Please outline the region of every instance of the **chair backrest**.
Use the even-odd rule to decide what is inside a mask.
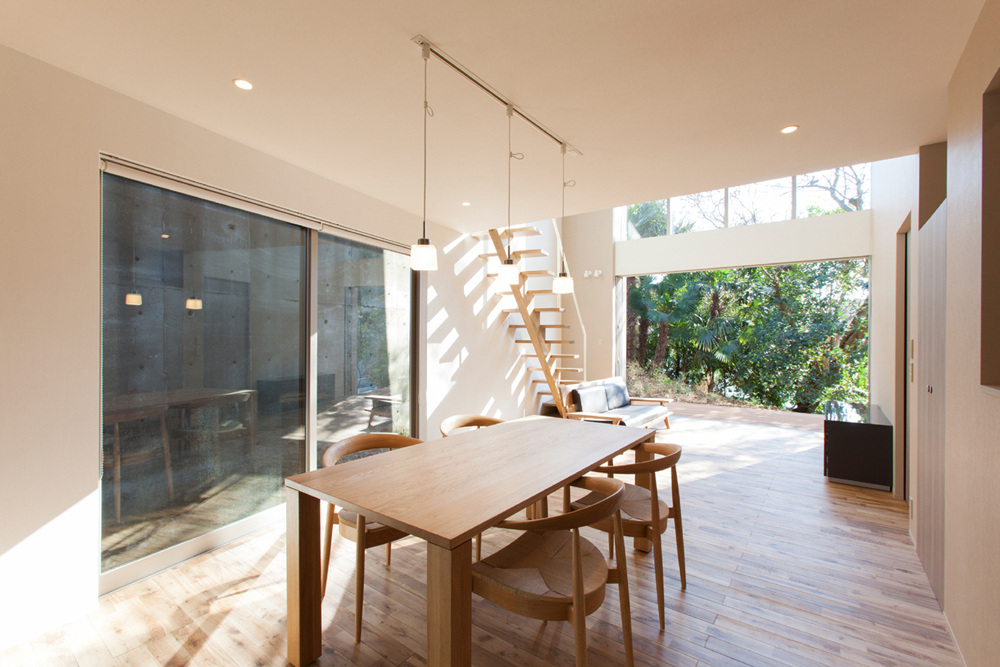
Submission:
[[[459,428],[476,427],[485,427],[503,423],[503,420],[482,415],[466,414],[460,414],[449,417],[442,422],[440,429],[442,436],[447,437],[450,433]]]
[[[624,500],[624,482],[618,479],[583,476],[569,485],[606,495],[604,499],[582,508],[554,516],[530,520],[501,522],[498,527],[510,529],[531,531],[566,530],[590,525],[603,520],[617,512]]]
[[[322,460],[324,467],[331,467],[344,457],[362,451],[377,449],[395,449],[420,444],[421,440],[401,435],[390,433],[373,433],[353,436],[340,441],[329,447],[323,455]]]
[[[668,469],[676,465],[681,456],[682,450],[681,445],[662,443],[644,443],[636,448],[637,451],[653,454],[654,458],[650,460],[631,464],[602,466],[595,469],[595,472],[600,472],[614,474],[634,474],[653,473]]]

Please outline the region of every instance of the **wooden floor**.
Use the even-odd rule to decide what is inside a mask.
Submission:
[[[685,446],[679,467],[687,557],[688,591],[680,591],[672,539],[665,540],[667,627],[662,633],[658,626],[650,555],[629,552],[636,664],[642,667],[863,665],[948,666],[962,664],[907,533],[906,507],[886,493],[826,483],[821,473],[822,434],[809,430],[678,417],[657,438]],[[54,632],[33,639],[0,654],[0,665],[285,665],[285,563],[283,527],[278,524],[103,598],[97,611]],[[331,580],[324,606],[324,653],[318,665],[425,666],[425,545],[413,537],[394,546],[391,570],[386,568],[383,548],[369,550],[366,578],[364,642],[353,644],[353,543],[336,540]],[[542,623],[513,616],[482,600],[473,599],[473,664],[488,667],[574,665],[573,631],[566,622]],[[587,619],[590,665],[624,665],[616,591],[611,587],[603,608]],[[484,552],[498,547],[510,538],[495,529],[484,536]],[[590,532],[591,540],[606,549],[605,536]]]

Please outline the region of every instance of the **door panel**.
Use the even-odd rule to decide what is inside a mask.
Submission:
[[[945,475],[944,407],[945,394],[946,236],[946,204],[945,202],[919,231],[919,308],[916,358],[919,381],[917,405],[918,414],[917,461],[917,551],[939,603],[944,605]]]

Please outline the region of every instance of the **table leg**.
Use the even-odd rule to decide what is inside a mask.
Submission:
[[[322,653],[321,591],[320,572],[320,503],[319,499],[286,487],[287,511],[286,538],[287,568],[287,655],[289,662],[298,667],[304,667],[317,659]]]
[[[652,542],[646,538],[636,537],[633,540],[633,546],[635,550],[646,553],[650,552],[653,547]],[[652,482],[652,477],[649,473],[635,474],[635,484],[646,489],[650,489]],[[641,448],[636,448],[634,451],[636,463],[647,461],[653,458],[653,455],[641,450]]]
[[[432,667],[469,667],[471,663],[471,601],[472,587],[471,568],[472,544],[470,539],[452,550],[429,543],[427,549],[427,666]]]

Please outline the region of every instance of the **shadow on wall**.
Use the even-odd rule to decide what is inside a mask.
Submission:
[[[479,257],[483,251],[481,243],[467,234],[450,237],[440,251],[438,272],[429,274],[426,298],[427,326],[427,431],[425,439],[437,437],[441,421],[454,414],[465,413],[484,414],[503,419],[512,419],[537,412],[530,395],[530,373],[513,336],[509,333],[504,312],[505,300],[514,301],[497,293],[499,288],[494,279],[487,277],[488,263]]]

